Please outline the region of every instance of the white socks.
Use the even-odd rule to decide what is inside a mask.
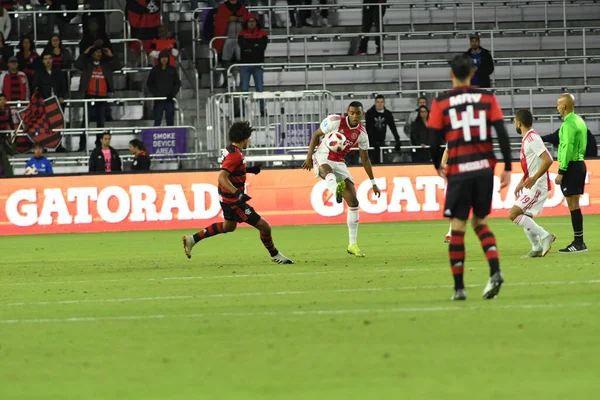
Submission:
[[[541,247],[539,243],[539,239],[547,236],[548,232],[546,231],[540,226],[530,217],[521,213],[513,222],[523,228],[528,238],[534,246],[534,249],[538,249]]]
[[[532,245],[532,250],[537,251],[541,251],[542,247],[540,241],[540,237],[530,232],[531,231],[524,230],[527,237],[528,238]]]
[[[452,230],[452,224],[450,223],[449,229],[447,235],[445,236],[451,236]]]
[[[349,245],[352,246],[356,244],[357,240],[357,236],[359,217],[359,207],[348,207],[347,219],[347,223],[349,232]]]
[[[337,181],[335,175],[332,173],[330,173],[326,175],[325,180],[327,188],[330,192],[332,194],[335,196],[337,187]]]

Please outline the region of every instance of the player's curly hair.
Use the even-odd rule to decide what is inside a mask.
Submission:
[[[251,126],[249,121],[238,121],[233,123],[229,130],[228,135],[229,139],[231,143],[237,143],[241,142],[246,139],[250,138],[252,133],[255,129]]]

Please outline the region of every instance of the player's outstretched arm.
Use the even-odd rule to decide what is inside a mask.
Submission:
[[[320,139],[324,134],[320,127],[313,134],[310,143],[307,156],[302,166],[302,169],[311,170],[313,167],[312,156],[316,147],[319,143]]]
[[[379,197],[381,193],[375,182],[375,180],[371,162],[370,161],[368,153],[368,150],[364,150],[360,149],[359,152],[362,164],[368,176],[371,181],[373,189],[373,192]]]

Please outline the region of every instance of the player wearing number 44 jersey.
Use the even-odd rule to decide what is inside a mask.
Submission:
[[[271,234],[271,227],[247,202],[252,199],[244,193],[247,172],[256,174],[260,173],[260,166],[246,167],[245,159],[241,151],[247,148],[251,134],[253,130],[248,121],[238,121],[233,124],[228,132],[231,143],[225,150],[218,181],[218,189],[221,206],[225,222],[215,223],[209,226],[193,235],[183,237],[183,245],[186,256],[191,259],[193,247],[199,242],[213,236],[234,231],[239,223],[246,223],[256,228],[260,233],[260,239],[270,255],[273,262],[280,264],[294,264],[291,260],[278,251],[274,244]]]
[[[518,196],[518,200],[509,213],[509,218],[517,225],[521,226],[532,245],[532,250],[524,257],[543,257],[550,251],[552,244],[556,238],[553,234],[546,231],[533,220],[533,216],[541,213],[544,204],[548,197],[551,186],[548,170],[552,164],[553,160],[546,148],[540,136],[532,129],[533,117],[529,110],[523,109],[517,112],[515,116],[515,125],[517,132],[523,136],[520,156],[520,160],[524,175],[515,190],[515,196]]]
[[[510,183],[511,160],[510,146],[503,120],[503,114],[493,93],[469,86],[474,71],[471,59],[464,55],[458,55],[451,62],[451,76],[454,89],[442,94],[433,102],[428,123],[431,133],[431,153],[434,166],[442,177],[447,176],[447,188],[444,215],[450,218],[452,228],[449,249],[449,255],[455,290],[452,300],[466,300],[466,294],[463,276],[465,256],[464,239],[469,212],[473,210],[472,225],[478,237],[490,267],[490,277],[483,291],[483,299],[491,299],[496,297],[504,280],[501,273],[496,239],[487,224],[487,216],[491,210],[494,182],[494,169],[496,162],[491,135],[491,126],[495,128],[505,164],[501,177],[501,186],[505,187]],[[447,166],[441,167],[444,140],[447,145],[448,155]]]

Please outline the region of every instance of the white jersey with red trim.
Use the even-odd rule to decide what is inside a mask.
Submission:
[[[531,129],[526,134],[523,138],[520,154],[520,162],[525,175],[525,179],[536,174],[542,164],[542,159],[539,157],[546,151],[550,156],[552,158],[538,133]],[[547,171],[546,176],[542,177],[536,182],[535,186],[542,190],[550,190],[551,186],[549,175]]]
[[[322,140],[315,151],[315,155],[323,156],[327,154],[327,159],[336,162],[344,162],[345,157],[354,146],[358,144],[358,148],[362,150],[368,150],[369,146],[369,140],[365,129],[360,122],[356,127],[351,128],[348,121],[348,117],[343,117],[339,115],[330,115],[320,123],[320,129],[325,135],[336,131],[345,136],[346,140],[344,146],[344,150],[340,152],[331,152]]]

